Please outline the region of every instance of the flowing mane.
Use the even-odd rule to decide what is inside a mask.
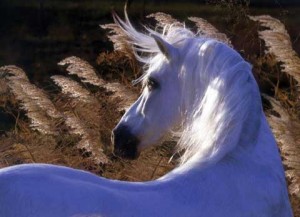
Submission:
[[[236,148],[240,151],[244,151],[254,145],[257,136],[260,123],[260,114],[262,111],[259,91],[256,83],[251,71],[252,67],[236,52],[231,48],[223,43],[216,40],[203,37],[199,37],[183,26],[173,25],[164,25],[162,33],[146,28],[146,33],[139,32],[133,27],[125,12],[125,21],[122,21],[118,16],[114,16],[115,20],[127,35],[128,39],[125,43],[129,43],[132,45],[136,58],[146,65],[145,73],[137,80],[146,81],[148,73],[153,65],[159,64],[161,58],[160,54],[161,52],[157,44],[151,35],[157,35],[175,47],[184,45],[182,52],[186,54],[184,63],[180,71],[179,75],[184,82],[184,109],[180,112],[188,114],[182,121],[180,129],[175,129],[175,135],[179,135],[178,150],[185,150],[180,160],[181,164],[186,162],[195,158],[197,163],[212,163],[218,161],[231,151]]]

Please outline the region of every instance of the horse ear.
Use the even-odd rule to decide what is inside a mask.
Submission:
[[[155,41],[158,46],[159,50],[164,54],[169,61],[172,59],[174,59],[177,53],[177,52],[176,48],[167,42],[157,35],[153,34],[152,33],[152,37],[153,37]]]

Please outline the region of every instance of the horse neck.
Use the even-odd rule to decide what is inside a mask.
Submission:
[[[252,74],[250,65],[243,60],[242,57],[230,48],[218,42],[210,40],[193,41],[187,47],[197,45],[199,49],[189,49],[193,51],[186,55],[187,62],[182,67],[183,71],[181,76],[184,76],[183,90],[185,98],[183,100],[184,115],[186,115],[183,125],[184,130],[179,141],[179,148],[186,150],[182,158],[182,165],[188,161],[203,165],[208,165],[219,161],[234,150],[241,151],[254,146],[258,133],[262,111],[258,87]]]

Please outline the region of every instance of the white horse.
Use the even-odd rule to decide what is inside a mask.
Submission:
[[[289,201],[283,168],[276,144],[265,117],[262,108],[259,90],[251,71],[251,66],[235,51],[223,43],[207,38],[197,37],[187,29],[173,26],[167,26],[161,34],[151,30],[144,34],[135,30],[126,17],[125,22],[116,17],[116,21],[124,31],[137,52],[143,52],[143,55],[136,54],[137,58],[148,66],[141,80],[144,85],[142,94],[126,113],[114,131],[115,153],[125,157],[134,158],[144,149],[159,142],[165,135],[174,134],[180,137],[178,144],[179,150],[185,150],[178,167],[158,180],[146,182],[124,182],[104,179],[87,172],[59,166],[38,164],[14,166],[0,170],[0,217],[59,217],[74,216],[113,217],[117,216],[168,217],[291,217],[292,213]],[[149,53],[148,58],[144,54]]]

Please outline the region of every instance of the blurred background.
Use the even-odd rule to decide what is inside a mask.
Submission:
[[[46,86],[50,75],[59,73],[57,66],[57,62],[66,57],[73,55],[79,56],[93,64],[98,54],[103,51],[112,49],[112,45],[107,40],[105,31],[100,28],[99,24],[112,22],[111,11],[116,10],[121,16],[125,1],[121,0],[25,0],[0,0],[0,17],[1,21],[0,30],[0,65],[14,64],[24,69],[27,73],[32,81]],[[198,16],[206,19],[222,31],[229,35],[231,30],[227,28],[229,23],[238,16],[238,13],[245,13],[242,11],[237,11],[225,3],[229,1],[185,0],[148,0],[138,1],[133,0],[129,2],[129,14],[132,20],[137,23],[144,22],[145,16],[150,13],[160,11],[168,13],[181,20],[187,20],[187,16]],[[300,50],[299,40],[300,8],[300,4],[298,0],[255,0],[247,1],[231,0],[232,4],[239,3],[246,5],[249,14],[270,14],[284,22],[291,36],[294,47],[296,51]]]

